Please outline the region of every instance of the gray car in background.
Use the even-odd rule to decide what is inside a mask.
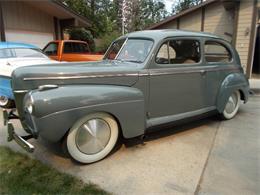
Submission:
[[[102,159],[108,155],[117,143],[118,137],[131,138],[144,135],[147,129],[165,124],[174,123],[195,117],[203,114],[218,113],[225,119],[231,119],[236,115],[241,101],[247,103],[249,91],[249,85],[242,68],[238,54],[234,48],[226,41],[219,37],[211,34],[174,30],[155,30],[134,32],[121,37],[113,42],[106,53],[102,61],[52,65],[29,66],[16,69],[12,76],[12,85],[19,116],[24,129],[29,135],[25,137],[17,135],[10,120],[18,117],[4,110],[5,122],[8,126],[9,140],[13,139],[29,152],[33,151],[34,147],[26,140],[30,138],[36,138],[41,137],[53,142],[64,141],[69,153],[73,159],[83,163],[91,163]]]

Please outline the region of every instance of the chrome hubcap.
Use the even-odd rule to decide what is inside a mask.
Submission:
[[[0,96],[0,106],[3,106],[7,105],[8,101],[8,98],[4,96]]]
[[[231,114],[235,110],[238,103],[238,98],[236,94],[234,92],[229,98],[225,109],[228,114]]]
[[[89,155],[98,153],[104,149],[108,143],[110,138],[111,131],[110,127],[106,121],[102,119],[96,118],[97,119],[93,119],[89,120],[80,126],[78,129],[76,137],[76,144],[79,150],[84,153]]]

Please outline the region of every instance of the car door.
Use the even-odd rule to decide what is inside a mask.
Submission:
[[[149,80],[150,84],[149,89],[149,118],[154,120],[155,124],[157,119],[165,119],[164,122],[168,120],[185,118],[186,116],[194,114],[207,107],[207,100],[205,96],[206,91],[206,73],[202,61],[202,57],[200,38],[190,38],[182,37],[178,38],[166,39],[161,45],[149,69]]]
[[[205,64],[207,67],[207,90],[208,106],[216,106],[217,97],[222,83],[226,76],[234,70],[232,69],[236,69],[237,67],[234,60],[232,52],[233,51],[228,48],[228,45],[224,42],[220,40],[214,39],[206,39],[204,42],[204,50]]]

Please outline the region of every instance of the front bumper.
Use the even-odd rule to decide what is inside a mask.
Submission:
[[[13,140],[18,144],[24,149],[28,152],[32,153],[34,150],[34,146],[27,141],[29,139],[33,138],[33,136],[31,135],[24,136],[20,136],[15,133],[13,124],[9,121],[15,119],[19,119],[19,117],[18,116],[14,114],[12,110],[9,113],[7,110],[3,109],[3,118],[4,126],[7,126],[8,136],[7,141],[9,142]]]

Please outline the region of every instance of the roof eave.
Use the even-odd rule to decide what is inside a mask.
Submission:
[[[73,10],[71,9],[67,6],[61,2],[57,0],[50,0],[50,2],[57,6],[58,6],[64,9],[64,11],[65,11],[81,22],[87,26],[85,27],[91,27],[92,25],[91,21],[85,17],[82,16],[77,13]]]

